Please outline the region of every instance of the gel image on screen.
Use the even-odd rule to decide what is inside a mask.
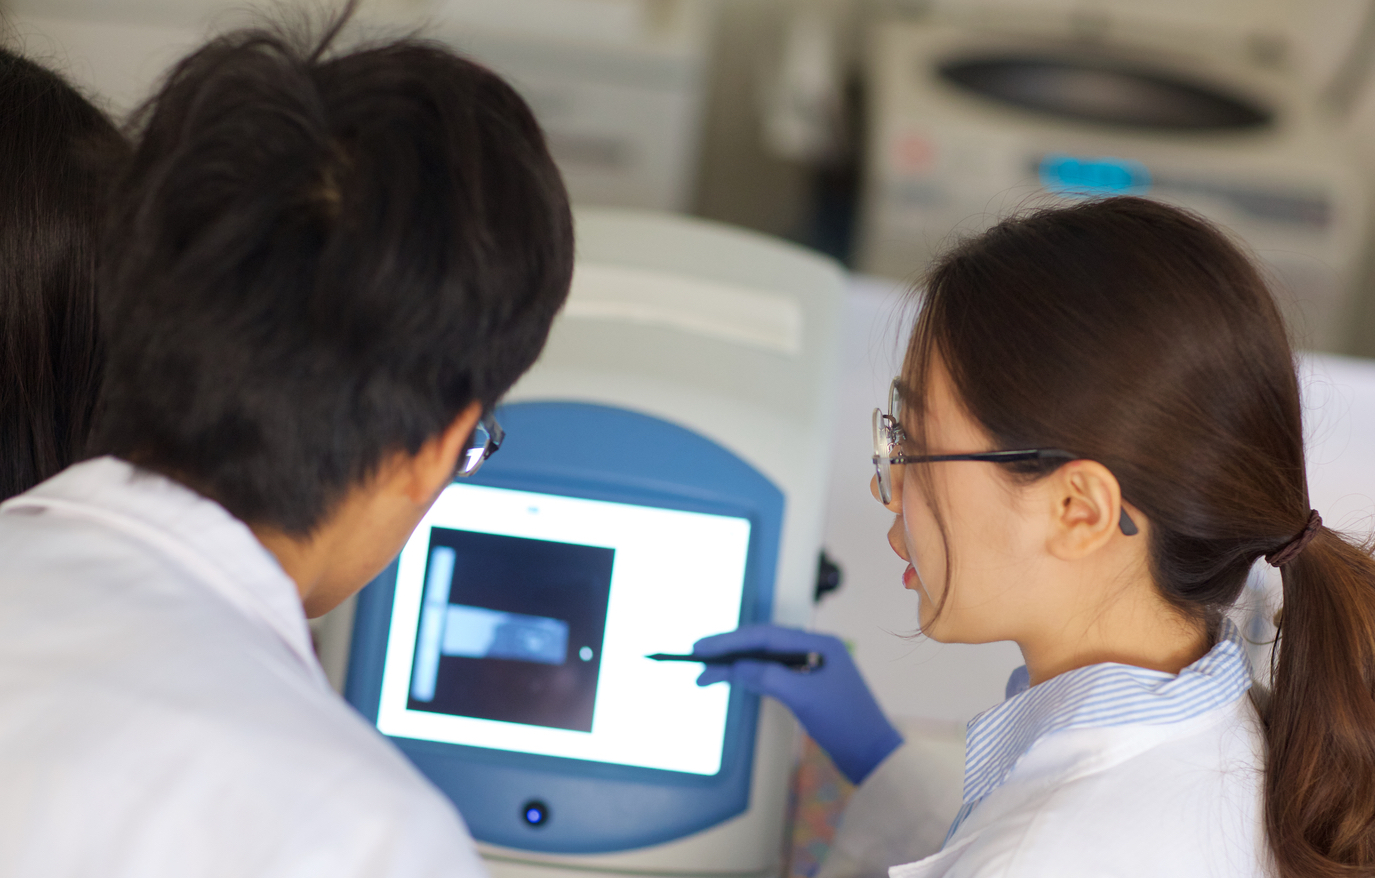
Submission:
[[[409,709],[586,732],[592,730],[615,549],[435,527],[430,529],[428,559],[408,704]]]
[[[699,637],[733,629],[740,621],[752,524],[746,518],[455,482],[446,488],[399,555],[377,724],[384,734],[417,740],[708,775],[719,771],[730,695],[728,685],[697,687],[698,664],[654,662],[646,657],[654,652],[688,652]]]

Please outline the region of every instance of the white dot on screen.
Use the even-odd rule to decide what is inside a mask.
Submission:
[[[591,648],[587,646],[582,646],[579,651],[579,656],[583,662],[591,661],[593,657],[593,652]]]

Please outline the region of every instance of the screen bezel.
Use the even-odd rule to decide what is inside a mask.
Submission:
[[[595,852],[620,850],[681,836],[743,812],[748,804],[758,717],[759,697],[734,688],[729,695],[719,771],[710,775],[399,737],[391,739],[460,806],[476,839],[506,846],[553,852]],[[743,518],[751,524],[738,623],[749,624],[770,619],[782,522],[783,496],[770,481],[730,452],[702,436],[662,420],[619,409],[579,403],[521,403],[498,409],[498,418],[507,426],[507,444],[478,474],[462,481],[470,484],[633,505]],[[501,815],[477,817],[465,802],[472,784],[507,787],[537,780],[588,800],[644,796],[644,826],[586,827],[576,836],[556,832],[556,820],[532,833]],[[396,561],[360,594],[346,696],[375,726],[396,582]],[[654,803],[664,798],[665,791],[676,791],[678,814],[654,821]]]

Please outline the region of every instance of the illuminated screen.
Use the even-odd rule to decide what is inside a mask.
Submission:
[[[377,725],[391,736],[708,775],[720,770],[729,687],[697,687],[698,663],[655,663],[644,656],[658,652],[688,652],[698,638],[738,626],[751,527],[747,519],[456,483],[446,489],[400,554]]]

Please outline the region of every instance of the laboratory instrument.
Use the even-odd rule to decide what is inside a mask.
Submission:
[[[1201,4],[1172,0],[1147,4],[1106,1],[1091,5],[1010,0],[926,3],[922,14],[892,14],[874,26],[867,73],[870,119],[858,263],[863,271],[901,279],[917,278],[931,258],[965,233],[977,233],[1013,211],[1093,196],[1131,193],[1196,210],[1253,249],[1272,280],[1301,347],[1335,350],[1344,344],[1368,229],[1368,182],[1343,116],[1297,77],[1285,4],[1232,0]]]
[[[837,265],[791,245],[704,221],[638,211],[582,209],[575,214],[579,251],[570,297],[539,361],[494,412],[505,438],[480,471],[447,487],[392,566],[358,597],[346,695],[459,806],[495,878],[613,875],[771,876],[779,871],[795,726],[786,711],[743,686],[698,687],[692,665],[649,660],[647,654],[664,648],[687,654],[702,637],[765,621],[805,624],[817,582],[827,452],[831,438],[843,280]]]

